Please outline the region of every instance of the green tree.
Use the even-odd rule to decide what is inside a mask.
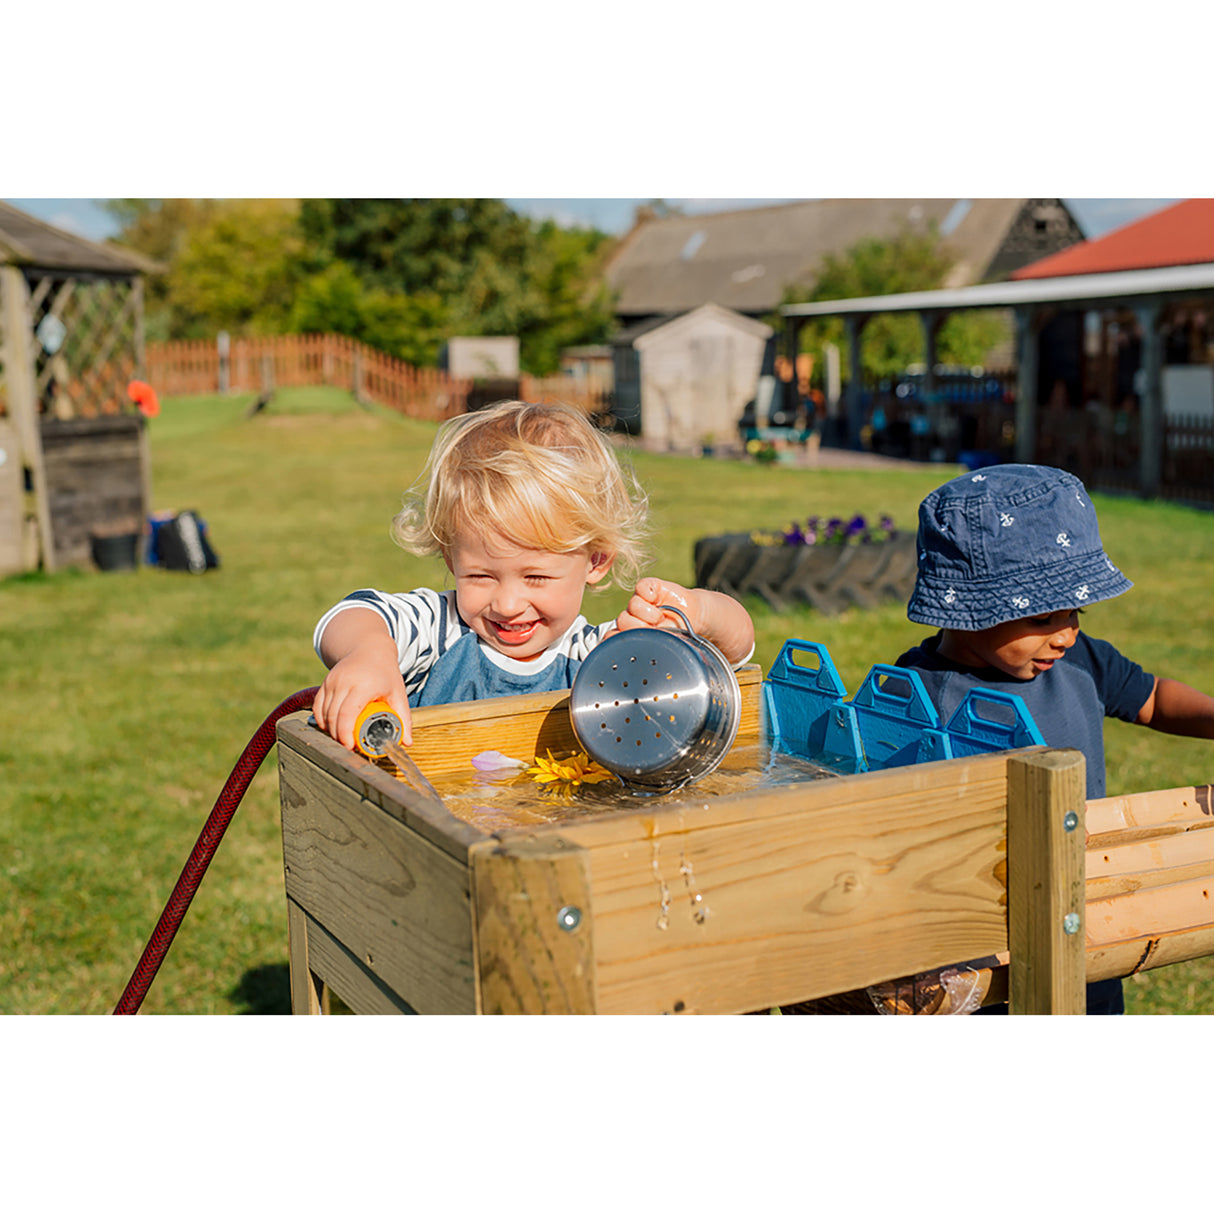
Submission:
[[[310,333],[339,333],[366,343],[415,365],[432,365],[452,326],[449,313],[441,298],[434,292],[421,292],[411,296],[375,287],[367,288],[347,262],[335,261],[326,268],[311,275],[301,283],[295,297],[288,324],[290,331]]]
[[[602,343],[610,336],[614,325],[614,300],[601,271],[614,241],[600,230],[581,228],[566,229],[549,220],[537,226],[528,268],[535,306],[521,321],[519,332],[523,364],[539,374],[549,374],[559,369],[561,349],[571,346]]]
[[[158,261],[163,268],[147,283],[146,330],[151,339],[210,337],[223,328],[234,334],[333,331],[356,338],[417,365],[434,365],[443,342],[455,335],[518,335],[523,368],[542,375],[558,370],[561,347],[604,341],[612,327],[612,307],[600,273],[611,239],[596,230],[568,229],[523,218],[498,199],[342,199],[270,200],[119,199],[108,205],[123,225],[119,241]]]
[[[827,254],[811,288],[789,288],[782,303],[811,302],[870,297],[941,288],[953,261],[933,229],[923,233],[905,229],[892,238],[864,238],[840,255]],[[867,321],[861,335],[861,362],[866,378],[877,380],[899,376],[910,364],[923,361],[923,332],[918,316],[912,313],[878,313]],[[1006,326],[998,317],[984,313],[959,313],[949,317],[937,333],[937,362],[972,365],[982,362],[993,347],[1005,336]],[[846,341],[844,321],[839,317],[824,317],[809,321],[800,329],[800,350],[814,354],[814,379],[820,379],[825,360],[822,354],[827,344],[843,345]]]
[[[311,199],[302,201],[300,215],[301,230],[318,269],[335,260],[348,262],[366,283],[410,294],[428,289],[448,298],[463,295],[483,253],[505,266],[520,267],[528,250],[529,224],[498,199]]]
[[[294,200],[224,200],[189,229],[174,259],[167,280],[175,333],[182,337],[208,337],[220,330],[243,335],[280,333],[286,331],[299,274],[299,256],[302,248]]]
[[[558,368],[560,347],[604,340],[612,324],[611,304],[598,276],[609,238],[599,232],[576,229],[568,232],[549,222],[537,224],[519,215],[498,199],[316,199],[301,203],[300,221],[309,269],[319,274],[339,262],[351,267],[366,289],[407,297],[415,314],[443,329],[442,338],[460,335],[518,335],[522,366],[535,373],[548,374]],[[419,344],[438,350],[429,337]]]
[[[175,329],[170,298],[169,272],[191,230],[201,224],[216,206],[212,199],[108,199],[102,204],[122,227],[114,242],[143,254],[160,267],[145,277],[145,334],[149,340],[166,340],[181,336]]]
[[[303,247],[297,225],[296,200],[114,199],[106,204],[123,226],[116,242],[151,257],[161,267],[147,278],[145,298],[146,334],[152,340],[212,337],[221,330],[244,334],[283,332],[290,312]]]
[[[166,270],[178,252],[188,232],[215,209],[215,201],[206,199],[108,199],[101,204],[120,224],[120,232],[115,242],[133,249],[162,264]]]

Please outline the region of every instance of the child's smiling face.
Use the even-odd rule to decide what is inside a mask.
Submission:
[[[1070,610],[1010,621],[974,632],[946,629],[939,648],[940,655],[963,665],[975,667],[993,667],[1012,677],[1027,681],[1049,669],[1074,645],[1079,629],[1078,610]]]
[[[476,634],[501,653],[520,661],[531,661],[560,639],[580,614],[585,587],[596,583],[606,575],[611,563],[610,558],[583,550],[563,554],[520,547],[497,533],[481,534],[463,527],[446,561],[455,581],[456,604],[461,617]]]

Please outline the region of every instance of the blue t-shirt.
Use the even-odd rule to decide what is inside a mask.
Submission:
[[[1054,666],[1026,682],[990,667],[978,668],[961,665],[939,655],[940,632],[898,657],[896,665],[916,669],[943,722],[947,722],[968,691],[976,685],[991,686],[1018,695],[1024,702],[1048,746],[1079,749],[1086,759],[1086,799],[1105,796],[1105,762],[1102,721],[1106,716],[1133,722],[1154,688],[1154,677],[1108,643],[1079,632],[1075,643]]]

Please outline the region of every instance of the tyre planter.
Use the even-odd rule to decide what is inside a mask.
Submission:
[[[915,536],[911,533],[895,533],[887,539],[849,544],[762,544],[754,542],[750,533],[734,533],[700,538],[694,546],[695,586],[720,591],[740,600],[748,595],[759,595],[774,611],[784,611],[799,600],[827,615],[835,615],[851,605],[870,610],[886,600],[908,601],[914,585],[916,565]]]

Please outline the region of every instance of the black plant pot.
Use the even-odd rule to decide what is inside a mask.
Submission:
[[[111,536],[101,536],[95,535],[91,537],[91,549],[92,559],[101,571],[114,571],[131,570],[136,568],[139,536],[137,532]]]

